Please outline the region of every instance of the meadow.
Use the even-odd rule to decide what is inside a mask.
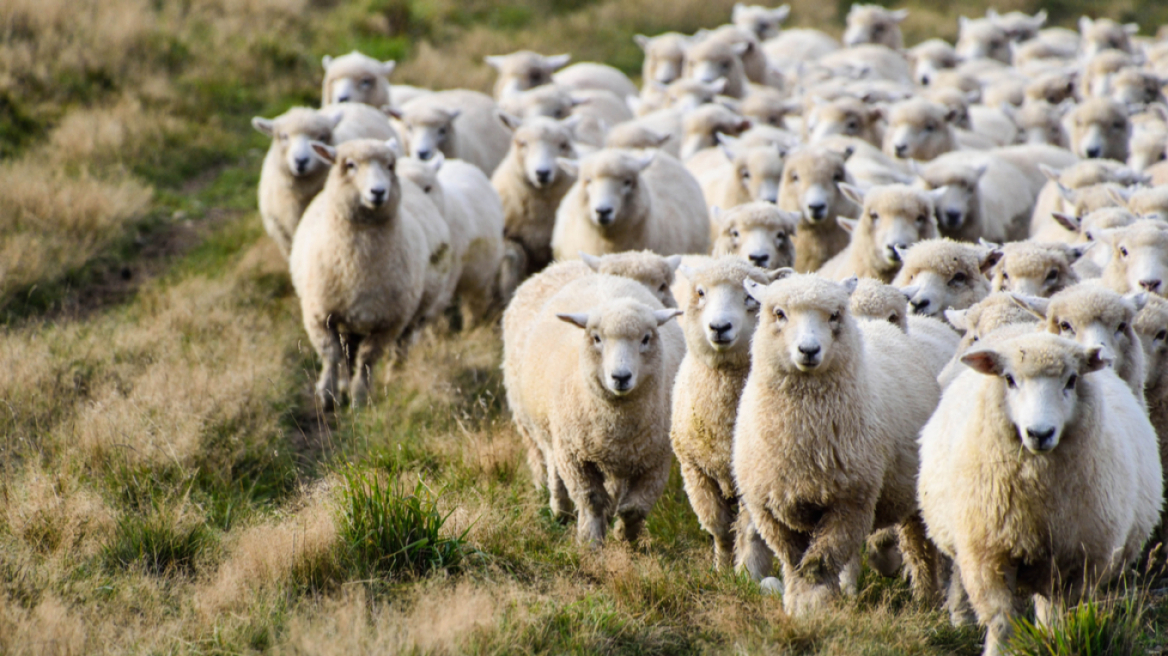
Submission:
[[[430,328],[406,362],[379,367],[370,408],[320,413],[311,392],[319,363],[306,339],[284,262],[260,225],[254,197],[267,140],[250,127],[249,119],[319,102],[322,56],[357,50],[399,63],[393,82],[488,90],[494,76],[481,57],[523,48],[607,62],[637,77],[641,54],[631,35],[714,27],[730,18],[730,0],[105,0],[6,0],[0,4],[0,654],[98,654],[605,653],[978,654],[980,633],[951,627],[946,614],[916,605],[906,585],[865,571],[859,595],[818,618],[796,621],[745,577],[712,570],[709,542],[688,505],[676,468],[637,546],[610,543],[595,552],[575,544],[573,527],[555,522],[532,483],[503,398],[499,328]],[[1019,654],[1168,654],[1168,607],[1157,575],[1069,612],[1055,631],[1021,630]],[[1145,34],[1168,22],[1168,6],[1157,0],[1005,0],[999,11],[1047,9],[1054,24],[1071,25],[1084,11],[1143,24]],[[956,36],[958,13],[982,14],[985,0],[947,7],[911,0],[905,41]],[[790,23],[840,33],[848,3],[796,0]]]

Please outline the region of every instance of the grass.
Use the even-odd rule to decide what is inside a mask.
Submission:
[[[1056,620],[1050,626],[1040,626],[1025,617],[1016,621],[1014,634],[1010,642],[1009,653],[1019,656],[1130,656],[1148,653],[1153,646],[1148,644],[1145,625],[1148,619],[1150,601],[1144,593],[1138,592],[1115,599],[1091,599],[1071,609],[1061,609]]]
[[[711,570],[709,541],[690,510],[677,470],[651,515],[642,543],[581,550],[533,487],[503,399],[498,328],[425,332],[406,363],[377,370],[372,408],[320,416],[310,394],[319,364],[304,336],[285,264],[259,225],[254,195],[266,141],[247,124],[252,115],[275,116],[294,104],[316,104],[321,56],[355,49],[402,61],[394,80],[430,86],[488,88],[493,76],[480,57],[523,47],[601,60],[636,75],[641,57],[630,35],[713,26],[726,20],[733,2],[625,0],[352,0],[11,0],[0,4],[0,312],[0,654],[473,653],[610,653],[977,654],[980,637],[975,630],[951,628],[945,615],[913,604],[905,584],[864,573],[859,596],[812,620],[793,620],[747,580]],[[1087,640],[1124,638],[1150,653],[1168,646],[1168,611],[1158,598],[1073,609],[1055,630],[1034,629],[1033,653],[1083,652]],[[912,1],[907,40],[955,35],[957,9]],[[843,17],[836,4],[794,2],[794,22],[840,32]],[[1103,13],[1150,24],[1168,10],[1143,0],[1117,0]],[[1045,5],[1065,24],[1084,7],[1063,0]],[[1037,8],[1031,0],[1012,0],[998,9]]]

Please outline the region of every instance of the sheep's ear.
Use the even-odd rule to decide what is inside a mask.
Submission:
[[[574,135],[578,126],[579,126],[583,119],[583,115],[573,115],[559,121],[560,125],[566,128]],[[605,132],[602,128],[602,133]]]
[[[315,154],[322,160],[331,166],[336,160],[336,149],[328,145],[318,141],[312,141],[310,145]]]
[[[940,201],[944,196],[948,189],[948,185],[940,187],[924,192],[927,194],[934,205]]]
[[[720,206],[714,205],[710,206],[709,213],[711,221],[717,226],[721,226],[724,214]]]
[[[764,272],[764,276],[771,282],[785,278],[795,273],[794,269],[789,267],[782,267],[777,269],[766,271]]]
[[[1113,361],[1113,357],[1103,354],[1103,346],[1094,346],[1083,349],[1079,357],[1082,368],[1080,373],[1084,374],[1099,371],[1111,365]]]
[[[443,152],[437,151],[426,164],[433,172],[437,173],[443,165],[445,161],[445,156]],[[397,141],[396,138],[389,140],[396,145]]]
[[[974,167],[975,176],[980,182],[980,180],[988,170],[988,163],[984,163],[979,164]]]
[[[390,105],[384,105],[379,109],[385,114],[390,117],[398,120],[402,120],[403,116],[403,112],[398,108],[396,108]]]
[[[909,302],[919,292],[920,286],[918,285],[911,285],[904,287],[898,289],[905,297]]]
[[[761,302],[761,295],[766,286],[753,280],[748,277],[743,282],[744,288],[748,296],[756,301]]]
[[[1046,23],[1048,15],[1045,9],[1041,10],[1033,16],[1031,21],[1031,25],[1037,29]]]
[[[1049,299],[1013,293],[1010,293],[1011,300],[1017,305],[1030,313],[1039,319],[1046,319],[1049,308]]]
[[[588,313],[556,313],[557,318],[565,322],[575,325],[580,328],[587,328],[589,317]]]
[[[453,121],[461,115],[462,111],[461,109],[450,109],[445,111],[450,121]]]
[[[983,237],[979,237],[978,244],[988,249],[998,249],[1002,247],[1002,244],[997,243],[988,241]]]
[[[857,186],[845,182],[843,183],[838,183],[838,187],[843,194],[847,198],[857,205],[862,207],[864,202],[864,191]]]
[[[583,251],[579,251],[579,255],[582,261],[594,272],[599,272],[599,268],[601,264],[601,258],[594,256]]]
[[[1093,25],[1092,19],[1087,16],[1081,16],[1079,20],[1079,28],[1082,33],[1084,33],[1091,29]]]
[[[1124,31],[1129,35],[1137,35],[1140,29],[1138,23],[1130,23],[1123,25]]]
[[[1066,201],[1071,203],[1075,203],[1075,192],[1071,189],[1061,183],[1058,183],[1058,189],[1061,197]]]
[[[696,273],[697,273],[695,269],[689,266],[682,264],[677,267],[676,272],[683,276],[688,280],[692,280]]]
[[[251,121],[253,128],[262,134],[269,137],[274,137],[275,131],[274,121],[263,117],[255,116]]]
[[[963,31],[967,29],[970,22],[970,19],[963,15],[958,16],[959,27],[959,31]]]
[[[1149,299],[1149,295],[1148,292],[1139,292],[1126,295],[1125,297],[1134,307],[1137,313],[1145,307]]]
[[[1095,246],[1097,242],[1093,241],[1066,247],[1066,251],[1069,263],[1073,264],[1083,257],[1089,250]]]
[[[889,17],[895,22],[899,23],[904,21],[908,16],[910,12],[906,9],[899,9],[888,12]]]
[[[995,351],[988,349],[980,349],[966,353],[960,358],[962,363],[974,370],[985,375],[1000,375],[1004,370],[1005,363],[1003,358]]]
[[[747,9],[747,6],[740,2],[738,2],[733,6],[732,11],[732,22],[737,20],[741,16],[743,11]]]
[[[396,67],[396,60],[387,60],[381,63],[381,70],[382,76],[388,78],[392,74]]]
[[[991,7],[986,12],[986,17],[992,21],[996,22],[1000,17],[999,13],[995,9]]]
[[[959,331],[966,332],[969,328],[966,320],[968,310],[957,310],[949,308],[944,311],[944,316],[953,327]]]
[[[845,162],[852,157],[856,150],[853,146],[849,145],[837,152]]]
[[[1070,231],[1078,233],[1081,229],[1081,219],[1068,213],[1058,212],[1052,212],[1051,215],[1056,222],[1064,228]]]
[[[771,17],[776,23],[780,23],[784,21],[789,17],[791,10],[790,4],[785,4],[771,10]]]
[[[497,70],[501,70],[505,63],[505,56],[484,56],[484,62]]]
[[[843,217],[837,217],[837,222],[846,232],[850,233],[854,232],[859,222],[858,219]]]
[[[634,157],[634,168],[639,172],[643,171],[652,164],[656,157],[656,152],[652,151],[647,151],[638,157]]]
[[[657,325],[660,326],[677,317],[683,314],[683,310],[676,308],[668,308],[654,311],[654,315],[657,321]]]
[[[1059,182],[1059,171],[1048,165],[1043,163],[1038,164],[1038,168],[1049,181],[1057,183]]]
[[[857,276],[853,276],[846,279],[840,283],[841,285],[849,296],[853,294],[858,285],[859,279]]]
[[[1120,207],[1126,207],[1131,192],[1128,190],[1113,186],[1105,186],[1105,192],[1109,199],[1116,203]]]
[[[724,78],[719,78],[707,85],[707,88],[712,91],[715,95],[719,95],[723,93],[727,84],[727,80]]]
[[[625,96],[625,103],[628,108],[634,115],[638,115],[643,102],[638,96],[632,95]]]
[[[667,265],[671,271],[676,272],[681,265],[682,259],[681,255],[672,255],[664,258]]]
[[[749,51],[752,46],[752,44],[748,42],[740,42],[732,45],[732,50],[738,57],[742,57],[744,55]]]
[[[499,120],[506,129],[512,132],[516,130],[522,125],[523,119],[508,113],[501,110],[496,110],[496,115]]]
[[[640,34],[635,34],[633,37],[634,42],[643,50],[647,50],[651,42],[650,37]]]
[[[996,249],[991,249],[982,256],[979,266],[981,272],[984,276],[1003,258],[1003,251]]]
[[[326,72],[333,60],[333,57],[329,55],[324,55],[322,58],[322,67],[326,70]]]
[[[562,171],[571,176],[574,177],[578,176],[579,170],[579,161],[561,157],[556,159],[556,161]]]
[[[544,66],[550,70],[556,70],[566,65],[571,59],[571,54],[560,54],[558,55],[546,56],[543,60]]]
[[[385,145],[398,157],[404,157],[406,154],[399,141],[396,137],[392,137],[385,141]],[[443,153],[437,153],[440,155]],[[437,171],[437,168],[433,169]]]

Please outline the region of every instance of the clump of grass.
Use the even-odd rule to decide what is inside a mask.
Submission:
[[[193,572],[197,559],[211,546],[212,536],[202,523],[184,521],[180,514],[172,512],[156,510],[148,514],[127,514],[118,520],[112,541],[104,548],[103,553],[105,564],[112,568],[142,567],[146,572],[157,575],[165,575],[175,573],[188,574]]]
[[[450,515],[441,513],[437,506],[439,497],[420,479],[410,492],[401,480],[386,482],[375,474],[353,468],[342,472],[343,484],[339,494],[338,531],[345,561],[353,574],[368,577],[421,575],[433,570],[457,568],[467,553],[466,532],[454,537],[444,534],[444,526]]]
[[[1026,618],[1018,618],[1014,624],[1014,633],[1006,653],[1018,656],[1127,656],[1146,653],[1144,622],[1148,607],[1146,594],[1136,593],[1112,600],[1089,600],[1068,611],[1059,613],[1048,626],[1040,626]]]

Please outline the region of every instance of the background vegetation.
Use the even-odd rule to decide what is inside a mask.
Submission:
[[[322,418],[309,395],[318,362],[303,338],[298,309],[283,263],[259,225],[254,195],[266,142],[247,120],[318,102],[321,56],[354,50],[403,61],[394,81],[437,87],[488,88],[493,76],[480,57],[525,48],[609,62],[635,76],[641,60],[631,34],[716,26],[728,19],[732,0],[356,0],[4,0],[0,16],[0,654],[189,653],[675,653],[759,651],[810,654],[973,654],[979,649],[976,631],[950,629],[946,616],[914,606],[904,585],[865,576],[860,597],[813,621],[791,621],[749,582],[710,570],[708,543],[690,511],[676,473],[650,518],[647,538],[635,550],[615,543],[595,553],[576,548],[572,529],[552,521],[531,484],[502,400],[498,331],[430,332],[404,366],[381,368],[374,408]],[[1168,613],[1152,592],[1074,613],[1064,633],[1027,632],[1033,654],[1069,635],[1146,654],[1168,645]],[[1083,12],[1142,22],[1147,33],[1168,19],[1168,7],[1157,1],[1007,0],[998,10],[1047,8],[1059,23],[1070,24]],[[982,13],[984,0],[950,8],[912,0],[907,40],[955,36],[958,12]],[[791,23],[839,32],[847,4],[797,0]]]

